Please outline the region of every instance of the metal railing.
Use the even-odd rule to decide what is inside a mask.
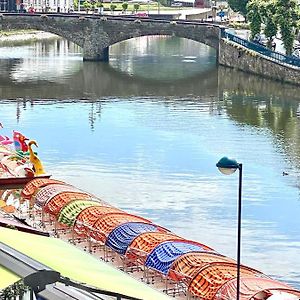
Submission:
[[[300,58],[294,57],[296,56],[285,55],[281,53],[273,51],[263,46],[258,44],[241,38],[237,36],[227,32],[224,30],[222,30],[221,37],[224,38],[241,45],[247,48],[266,56],[279,63],[283,63],[298,67],[300,67]]]

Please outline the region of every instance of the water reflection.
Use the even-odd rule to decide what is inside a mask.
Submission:
[[[225,154],[235,157],[244,164],[243,215],[243,243],[242,262],[283,280],[287,280],[300,287],[300,263],[298,257],[300,246],[300,209],[298,181],[299,175],[299,105],[297,88],[211,65],[211,53],[186,41],[153,39],[149,37],[148,46],[133,43],[116,45],[111,52],[112,60],[110,64],[83,63],[76,47],[62,43],[57,51],[57,44],[50,44],[32,58],[28,55],[0,59],[0,99],[1,122],[8,128],[18,129],[39,141],[41,157],[47,168],[55,177],[77,185],[128,211],[145,216],[185,237],[197,240],[212,246],[221,253],[234,257],[236,252],[236,220],[237,178],[220,176],[214,164]],[[174,51],[174,44],[180,46],[176,55]],[[288,171],[289,176],[282,176],[282,170]],[[35,67],[27,74],[30,65]],[[30,50],[26,48],[34,56],[34,48]]]

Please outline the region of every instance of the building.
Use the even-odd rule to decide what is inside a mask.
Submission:
[[[28,12],[33,7],[33,11],[40,12],[68,12],[74,8],[74,4],[73,0],[0,0],[0,11],[5,12],[20,12],[24,11],[24,10]]]

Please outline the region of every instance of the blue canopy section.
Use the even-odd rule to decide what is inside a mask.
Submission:
[[[146,232],[153,232],[158,231],[157,229],[157,225],[139,222],[129,222],[121,225],[115,228],[109,235],[106,241],[106,245],[113,249],[115,251],[121,254],[125,254],[127,248],[134,239],[140,234]]]
[[[198,251],[203,252],[207,252],[202,246],[190,243],[189,241],[166,241],[156,246],[148,256],[145,265],[154,269],[166,275],[168,274],[169,269],[176,258],[186,253]]]

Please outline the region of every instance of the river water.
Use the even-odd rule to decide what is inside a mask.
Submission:
[[[41,41],[27,44],[2,45],[0,52],[0,118],[5,127],[1,132],[10,135],[12,129],[19,130],[39,144],[38,152],[47,170],[53,177],[76,185],[129,212],[144,216],[186,238],[199,241],[230,257],[236,258],[236,245],[238,174],[225,176],[218,172],[215,163],[224,155],[236,158],[243,166],[242,263],[260,270],[295,287],[300,289],[300,195],[299,191],[300,147],[300,125],[299,88],[216,66],[216,55],[213,49],[191,41],[169,37],[143,37],[118,44],[110,48],[110,63],[83,62],[81,49],[64,40]]]

